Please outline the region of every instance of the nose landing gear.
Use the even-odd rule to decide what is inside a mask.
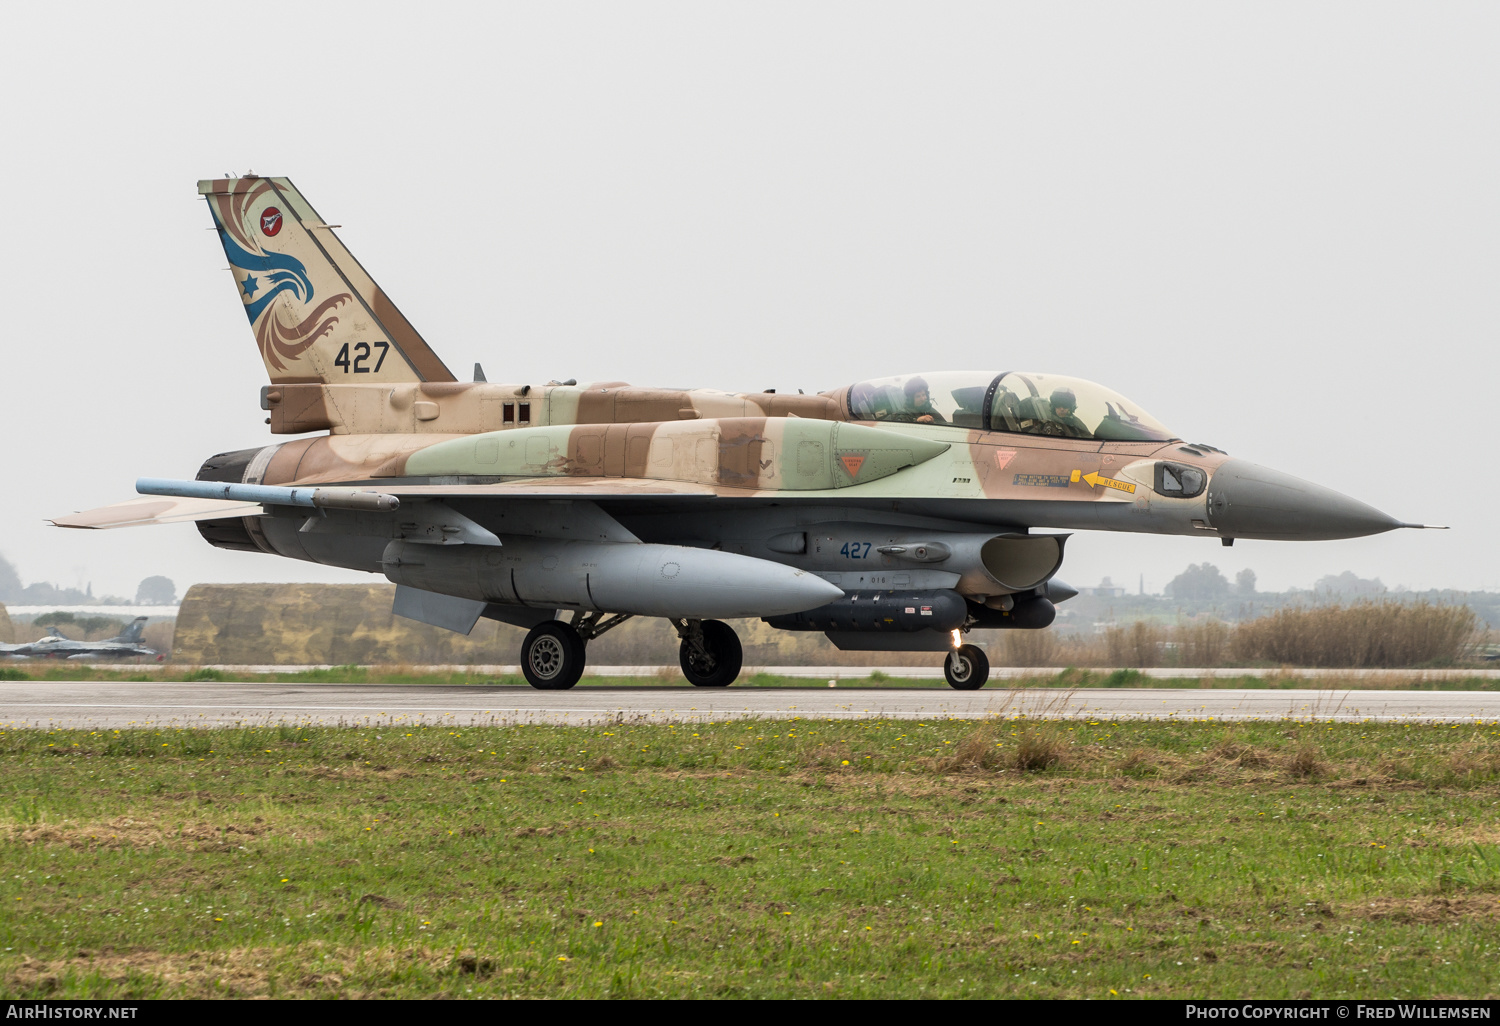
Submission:
[[[988,679],[990,668],[988,659],[983,650],[976,646],[966,644],[948,653],[944,665],[945,678],[952,688],[959,690],[976,690],[982,687]]]

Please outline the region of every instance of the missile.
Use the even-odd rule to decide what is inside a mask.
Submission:
[[[194,498],[223,499],[267,505],[277,505],[379,512],[389,512],[400,508],[400,500],[395,496],[363,489],[347,488],[284,487],[217,482],[141,478],[135,483],[138,494]]]
[[[721,551],[660,544],[569,541],[502,535],[500,547],[436,546],[397,540],[386,546],[380,565],[391,582],[431,592],[497,603],[555,609],[562,608],[674,618],[742,618],[784,615],[818,607],[843,596],[842,589],[811,573],[761,559]]]

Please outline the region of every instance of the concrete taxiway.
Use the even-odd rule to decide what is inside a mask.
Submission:
[[[751,717],[957,719],[1026,715],[1078,719],[1397,721],[1500,722],[1500,693],[1470,691],[1165,689],[1009,689],[993,686],[973,693],[927,688],[797,688],[581,687],[560,693],[513,686],[442,687],[342,684],[39,682],[0,682],[0,727],[115,729],[131,727],[214,727],[317,723],[327,725],[424,724],[475,725],[709,721]]]

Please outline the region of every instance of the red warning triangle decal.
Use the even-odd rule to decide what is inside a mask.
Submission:
[[[995,459],[1000,469],[1005,469],[1009,462],[1018,454],[1013,450],[996,449],[995,454]]]
[[[856,478],[866,457],[862,455],[841,455],[839,458],[851,478]]]

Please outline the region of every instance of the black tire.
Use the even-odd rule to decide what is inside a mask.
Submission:
[[[527,635],[522,644],[520,657],[522,672],[532,687],[542,690],[564,690],[572,688],[582,676],[586,662],[585,645],[579,634],[571,625],[559,620],[551,620],[534,627]]]
[[[698,687],[725,687],[732,683],[742,669],[743,655],[742,646],[734,630],[722,621],[707,620],[702,622],[703,645],[707,658],[693,651],[689,642],[684,640],[680,647],[680,666],[689,682]]]
[[[982,688],[988,679],[990,668],[988,659],[983,650],[973,645],[964,645],[948,654],[944,664],[945,677],[952,688],[959,690],[976,690]]]

